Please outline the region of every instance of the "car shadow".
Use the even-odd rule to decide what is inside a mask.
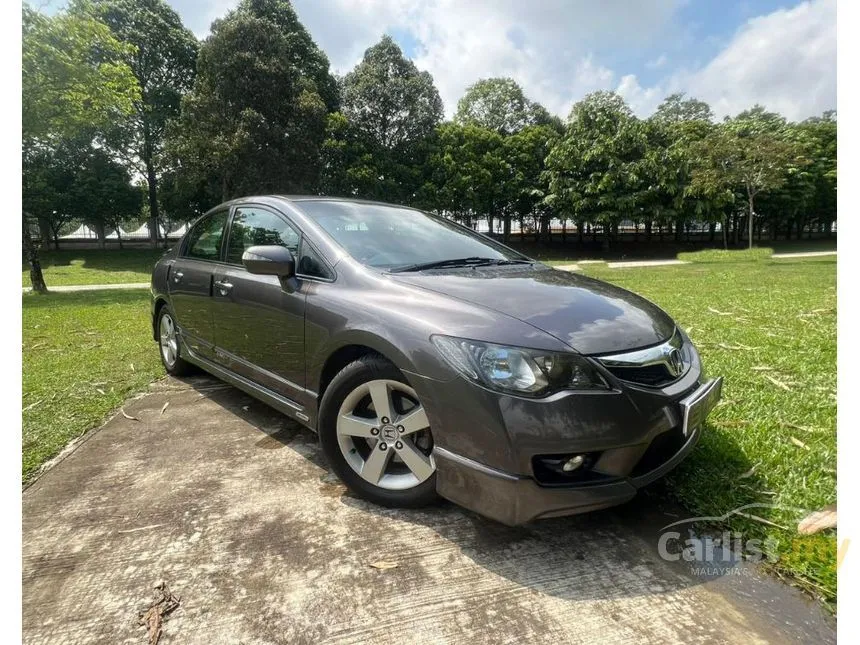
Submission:
[[[344,486],[329,469],[315,433],[241,391],[205,375],[179,379],[256,428],[262,434],[255,444],[261,449],[290,448],[326,472],[321,477],[319,493],[325,497],[334,498],[364,516],[359,525],[382,531],[401,522],[427,528],[456,547],[467,558],[483,568],[516,584],[541,593],[568,600],[602,599],[672,593],[688,587],[704,584],[731,573],[727,567],[713,568],[704,573],[695,571],[701,561],[690,562],[679,556],[684,538],[695,535],[693,524],[674,529],[681,536],[662,551],[658,548],[667,525],[690,518],[691,514],[669,500],[663,479],[651,485],[626,504],[610,509],[565,517],[546,519],[515,527],[505,526],[443,500],[422,509],[397,509],[378,506],[357,497]],[[744,484],[753,488],[762,486],[754,474]]]

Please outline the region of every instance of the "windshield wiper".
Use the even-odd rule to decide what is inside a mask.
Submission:
[[[392,273],[421,271],[428,269],[465,267],[495,265],[520,264],[522,263],[531,264],[532,262],[526,259],[506,259],[473,257],[467,258],[460,258],[414,264],[393,268],[388,271]]]

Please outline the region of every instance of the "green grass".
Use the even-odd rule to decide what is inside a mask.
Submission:
[[[586,273],[638,292],[663,307],[687,330],[699,349],[708,373],[725,377],[722,404],[713,412],[698,448],[667,480],[667,490],[694,515],[718,515],[752,502],[814,510],[836,501],[836,261],[834,257],[772,260],[740,252],[704,255],[689,265],[632,269],[610,269],[604,265],[584,265]],[[148,294],[141,290],[23,295],[23,468],[25,480],[73,438],[99,423],[126,399],[162,373],[149,327]],[[833,531],[809,537],[796,535],[797,513],[791,510],[757,509],[753,513],[788,530],[734,515],[727,526],[749,538],[775,538],[779,543],[779,559],[774,569],[834,605],[836,596],[836,545]]]
[[[39,254],[45,280],[49,289],[53,286],[103,284],[138,283],[149,282],[153,265],[160,256],[164,254],[165,249],[143,249],[103,250],[94,249],[90,250],[75,250],[43,251]],[[25,260],[22,264],[22,286],[30,286],[29,265]]]
[[[726,527],[741,532],[746,538],[777,539],[779,560],[773,568],[833,605],[836,598],[836,537],[832,530],[811,537],[799,537],[795,529],[802,513],[792,509],[816,510],[836,501],[836,263],[835,257],[790,260],[748,259],[749,252],[742,251],[718,262],[712,257],[702,264],[634,269],[611,269],[603,265],[585,265],[585,272],[641,294],[665,308],[690,335],[700,351],[707,374],[724,376],[723,400],[709,418],[708,427],[696,451],[667,479],[667,488],[693,516],[721,514],[749,503],[778,504],[786,509],[755,509],[748,512],[789,529],[783,530],[754,520],[733,516]],[[742,477],[755,466],[754,474]]]
[[[149,293],[143,290],[47,294],[43,296],[28,294],[22,295],[23,359],[23,428],[22,467],[24,481],[30,479],[44,462],[54,456],[71,440],[100,423],[130,395],[141,390],[162,373],[155,342],[151,338],[149,315]]]

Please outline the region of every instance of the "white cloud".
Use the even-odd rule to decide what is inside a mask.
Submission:
[[[512,0],[429,0],[419,3],[402,0],[366,0],[360,3],[341,0],[320,3],[313,0],[294,0],[297,12],[323,49],[329,54],[334,68],[342,72],[353,66],[365,49],[387,31],[397,30],[410,33],[417,40],[416,65],[432,74],[445,104],[447,114],[451,115],[467,86],[479,79],[494,76],[510,76],[521,84],[529,97],[539,101],[552,111],[566,115],[573,102],[589,91],[610,88],[615,78],[614,72],[598,62],[593,52],[617,41],[627,47],[646,46],[665,32],[681,0],[651,0],[631,3],[626,0],[607,0],[598,4],[587,0],[545,0],[539,4]]]
[[[709,102],[717,115],[736,114],[757,102],[792,119],[800,119],[836,107],[836,0],[816,0],[803,3],[790,10],[781,9],[768,15],[749,20],[737,33],[729,45],[706,66],[691,77],[688,86],[691,94]]]
[[[646,68],[651,69],[658,69],[664,67],[668,60],[666,54],[660,54],[657,58],[649,60],[645,64]]]
[[[499,0],[292,0],[298,15],[340,74],[349,71],[384,33],[394,33],[400,41],[408,40],[417,66],[432,73],[450,117],[467,86],[481,78],[509,75],[521,84],[528,95],[561,116],[566,116],[572,104],[588,92],[599,89],[617,89],[640,116],[649,115],[666,95],[680,90],[710,103],[718,117],[739,112],[757,102],[797,120],[836,106],[836,0],[813,0],[746,21],[713,59],[695,68],[681,68],[680,52],[695,60],[697,37],[714,38],[714,33],[693,37],[688,26],[678,24],[678,8],[688,0],[603,0],[542,0],[538,2]],[[236,4],[237,0],[170,0],[197,35],[206,35],[209,22]],[[606,59],[622,51],[626,57],[642,52],[642,69],[615,69]],[[634,72],[645,71],[664,75],[645,87]],[[676,43],[670,59],[667,53],[657,54],[666,42]]]

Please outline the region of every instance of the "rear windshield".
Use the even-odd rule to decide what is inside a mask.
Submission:
[[[365,265],[378,268],[392,268],[439,261],[476,257],[503,260],[521,260],[525,257],[486,237],[438,216],[411,209],[387,205],[321,200],[300,201],[297,206],[323,229],[354,258]]]

